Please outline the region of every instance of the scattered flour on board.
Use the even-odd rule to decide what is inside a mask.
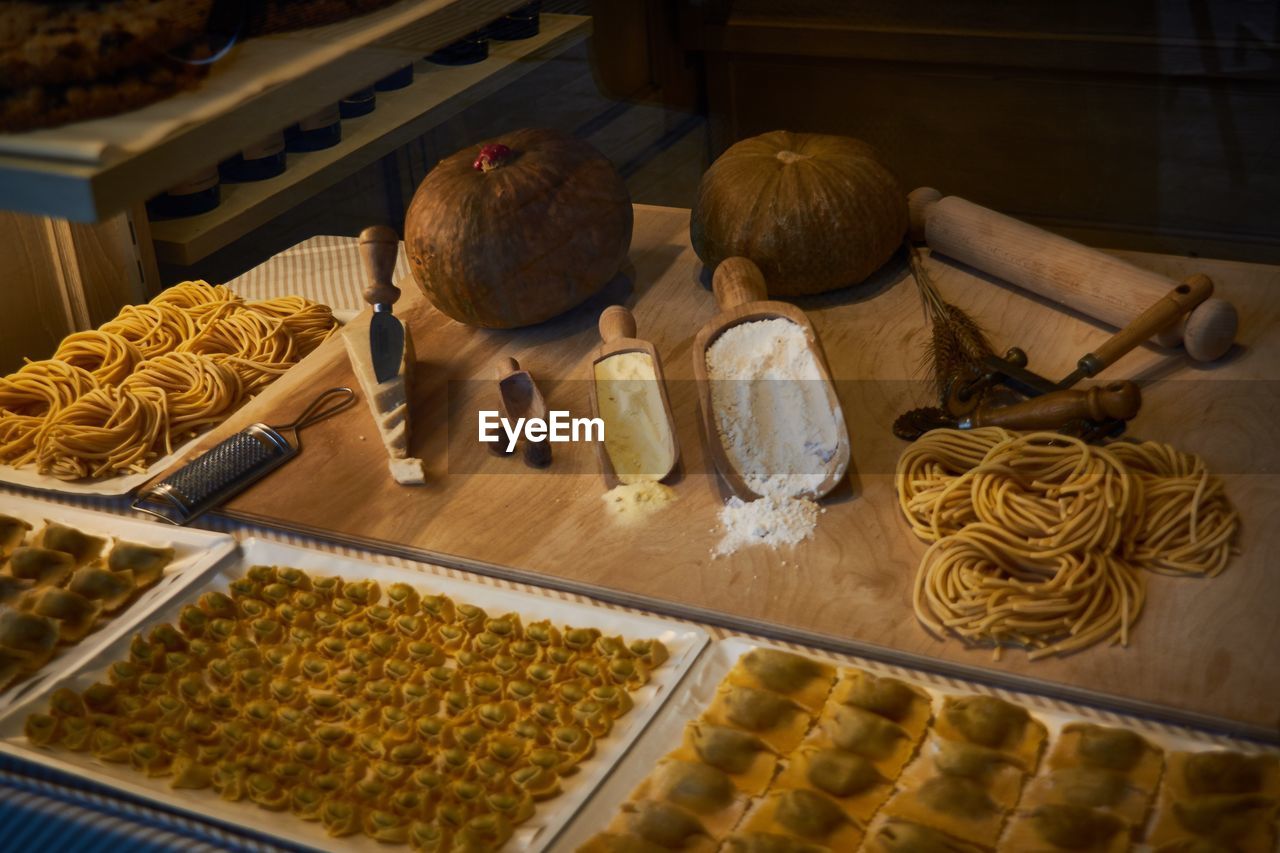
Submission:
[[[707,350],[706,362],[718,435],[731,463],[751,490],[764,497],[751,503],[732,497],[719,513],[724,535],[712,553],[717,556],[729,554],[748,545],[790,546],[811,537],[821,510],[815,501],[790,496],[798,492],[815,489],[827,476],[829,462],[838,450],[843,422],[831,411],[823,378],[802,327],[788,320],[777,318],[740,324],[723,332]]]

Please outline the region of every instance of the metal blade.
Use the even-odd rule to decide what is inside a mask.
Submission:
[[[404,354],[404,329],[402,323],[388,311],[379,311],[375,310],[370,323],[370,346],[371,358],[377,382],[382,383],[394,378],[398,375]]]

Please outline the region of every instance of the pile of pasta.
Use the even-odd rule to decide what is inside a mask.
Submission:
[[[133,600],[139,592],[156,583],[175,556],[174,548],[144,545],[116,540],[104,557],[107,540],[50,520],[31,536],[32,524],[22,519],[0,514],[0,691],[39,670],[53,657],[59,645],[75,644]]]
[[[1227,751],[1171,754],[1153,821],[1150,817],[1164,767],[1164,751],[1132,730],[1079,722],[1062,727],[1045,762],[1041,759],[1050,735],[1045,725],[1017,704],[988,695],[945,696],[935,717],[933,697],[904,681],[856,669],[844,669],[778,650],[756,649],[739,659],[700,718],[686,725],[680,746],[657,763],[606,828],[579,848],[579,853],[655,853],[666,850],[718,853],[960,853],[1088,850],[1121,853],[1144,838],[1157,853],[1187,853],[1200,850],[1273,851],[1280,777],[1276,755],[1249,756]]]
[[[129,657],[110,666],[107,680],[78,693],[64,688],[52,696],[48,713],[29,716],[24,727],[30,743],[90,752],[103,761],[126,763],[177,788],[211,788],[228,801],[249,800],[261,808],[320,822],[332,837],[356,834],[426,850],[496,850],[548,799],[632,707],[632,694],[668,656],[660,641],[611,638],[592,628],[557,628],[545,620],[525,625],[517,613],[491,616],[480,608],[392,583],[384,592],[376,581],[312,576],[298,569],[258,566],[231,583],[227,594],[209,590],[179,612],[176,625],[162,624],[133,639]]]
[[[968,431],[934,430],[906,450],[897,462],[896,485],[901,509],[917,535],[931,545],[921,561],[914,584],[913,603],[919,621],[938,633],[952,632],[971,644],[1026,647],[1031,659],[1072,652],[1105,640],[1125,644],[1146,600],[1145,571],[1169,574],[1215,576],[1227,566],[1240,518],[1227,499],[1221,481],[1210,475],[1202,459],[1157,442],[1117,442],[1100,448],[1057,433],[1015,434],[996,427]]]
[[[116,317],[96,330],[73,333],[64,339],[50,360],[30,361],[16,372],[0,378],[0,464],[33,468],[39,473],[66,480],[97,479],[144,471],[148,465],[203,429],[220,422],[319,345],[337,326],[329,308],[294,295],[261,301],[245,301],[224,286],[187,281],[164,291],[147,304],[125,306]]]

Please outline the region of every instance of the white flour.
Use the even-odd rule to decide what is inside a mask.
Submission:
[[[731,498],[720,511],[719,518],[724,531],[721,540],[712,552],[714,556],[728,555],[748,545],[768,545],[772,547],[795,544],[812,537],[821,508],[814,502],[808,499],[768,496],[746,503],[736,496]]]
[[[815,502],[790,496],[815,489],[827,478],[829,462],[838,450],[841,425],[829,406],[824,382],[802,327],[785,319],[768,319],[741,324],[724,331],[707,350],[706,360],[717,431],[728,458],[749,488],[764,498],[747,504],[732,498],[719,513],[725,536],[713,553],[728,554],[747,544],[790,545],[811,537],[820,510]]]

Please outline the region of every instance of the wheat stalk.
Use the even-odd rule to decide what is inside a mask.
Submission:
[[[924,356],[925,365],[931,363],[933,381],[940,397],[945,397],[947,387],[957,377],[972,379],[983,373],[983,360],[993,352],[980,326],[961,310],[942,298],[927,271],[918,250],[911,242],[907,242],[911,270],[918,287],[932,331],[932,335]]]

